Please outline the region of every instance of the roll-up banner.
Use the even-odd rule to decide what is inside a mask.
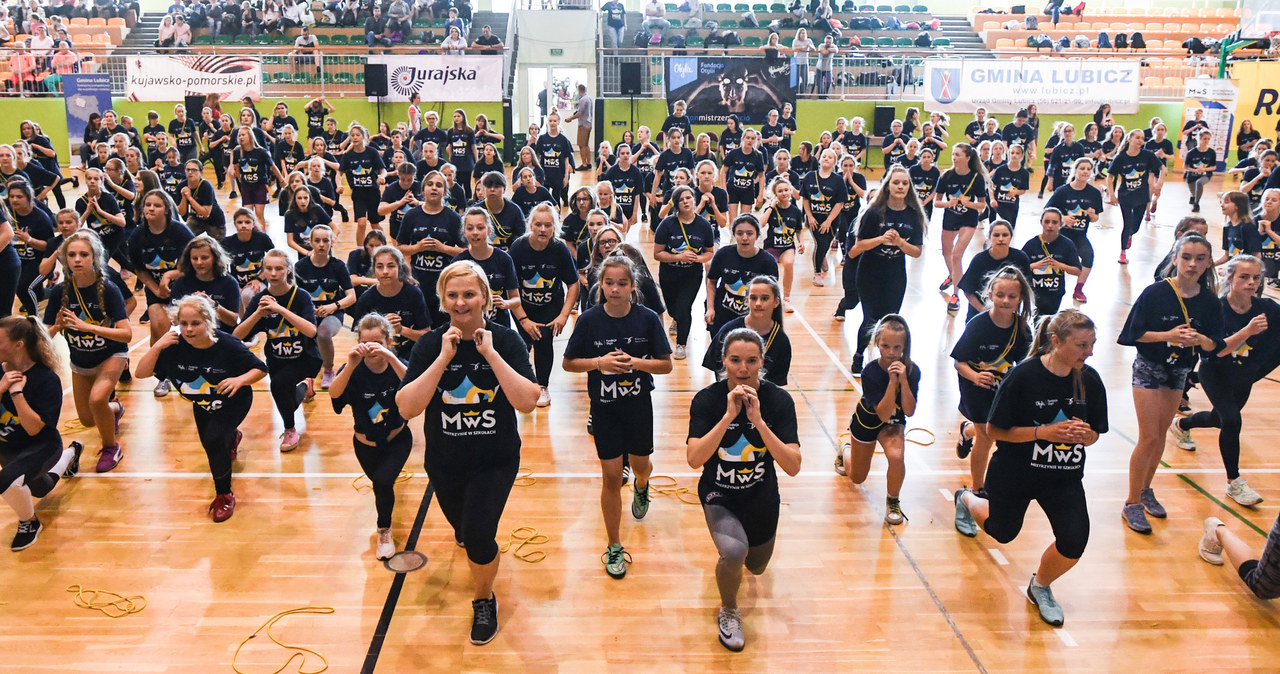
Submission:
[[[1102,103],[1110,103],[1114,114],[1131,114],[1139,112],[1140,63],[1136,60],[1087,61],[1038,60],[925,59],[925,108],[932,111],[971,112],[980,105],[992,113],[1012,113],[1032,102],[1037,103],[1040,114],[1093,114]]]
[[[78,166],[81,158],[80,149],[84,143],[83,139],[89,117],[94,113],[100,114],[112,108],[111,83],[109,74],[75,74],[64,75],[62,81],[70,152],[67,156],[70,166]]]
[[[503,99],[504,59],[502,55],[404,55],[372,55],[368,57],[368,63],[379,63],[387,65],[388,95],[382,102],[408,102],[413,93],[420,93],[424,101],[497,102]]]
[[[262,58],[257,56],[183,55],[163,56],[125,56],[127,67],[127,96],[130,101],[182,101],[189,95],[218,94],[221,100],[238,100],[247,95],[259,100],[262,94]]]
[[[742,123],[759,125],[767,122],[767,114],[772,108],[781,111],[784,103],[795,103],[795,93],[792,88],[792,68],[789,60],[779,60],[771,63],[762,57],[669,57],[667,64],[667,100],[671,102],[682,100],[686,102],[686,113],[692,124],[722,123],[732,114],[736,114]]]

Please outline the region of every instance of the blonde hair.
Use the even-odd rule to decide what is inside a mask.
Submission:
[[[359,339],[359,335],[366,330],[379,330],[383,335],[384,342],[389,342],[392,338],[394,334],[394,330],[389,320],[383,315],[377,312],[373,312],[366,315],[359,320],[356,326],[357,339]]]
[[[193,309],[205,320],[207,336],[213,341],[217,341],[217,327],[219,323],[216,310],[211,300],[199,295],[187,295],[170,305],[166,310],[172,324],[177,325],[179,321],[179,316],[184,307]]]
[[[442,303],[445,296],[445,289],[450,281],[460,278],[472,277],[481,288],[485,303],[484,308],[485,314],[493,313],[493,298],[489,282],[483,269],[475,262],[468,260],[458,260],[450,264],[441,272],[436,285],[436,294]]]

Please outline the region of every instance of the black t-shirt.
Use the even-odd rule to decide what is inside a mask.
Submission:
[[[262,268],[262,263],[266,253],[274,248],[274,244],[269,236],[265,233],[255,229],[251,233],[248,241],[241,241],[237,233],[221,239],[220,243],[229,256],[231,263],[231,271],[239,284],[243,287],[253,280],[257,280]]]
[[[346,406],[352,407],[353,430],[374,442],[384,442],[393,431],[402,427],[406,422],[400,415],[394,399],[402,383],[390,364],[380,373],[375,373],[362,361],[353,368],[341,396],[332,397],[331,402],[335,413],[341,413]]]
[[[458,473],[491,468],[518,461],[521,441],[515,412],[489,363],[478,351],[473,340],[461,340],[453,358],[446,366],[424,412],[425,458],[428,468]],[[536,381],[524,342],[512,329],[493,322],[486,322],[485,329],[491,332],[492,345],[498,356],[528,381]],[[428,332],[414,347],[401,388],[422,376],[440,354],[442,336],[449,326],[445,325]]]
[[[177,392],[194,406],[207,412],[215,412],[223,408],[229,401],[252,397],[252,387],[243,385],[231,398],[217,392],[217,385],[225,380],[241,376],[252,370],[266,371],[266,366],[249,349],[246,345],[227,332],[218,330],[213,345],[203,349],[195,348],[180,335],[177,343],[163,350],[156,361],[155,373],[158,378],[174,382]]]
[[[985,201],[987,197],[986,191],[987,187],[979,174],[971,170],[967,175],[961,175],[952,170],[942,173],[936,186],[936,193],[948,201],[962,197],[972,201]],[[944,224],[962,227],[977,227],[980,210],[958,204],[944,210]]]
[[[1021,127],[1011,122],[1005,126],[1000,134],[1005,142],[1011,147],[1016,146],[1028,147],[1035,139],[1035,131],[1030,124],[1024,123]]]
[[[361,295],[351,314],[355,323],[370,313],[386,314],[398,314],[402,326],[415,330],[421,330],[431,326],[424,293],[417,286],[410,283],[404,283],[396,295],[386,296],[375,286]],[[402,334],[396,334],[393,339],[394,352],[403,360],[409,356],[415,341]]]
[[[859,404],[868,412],[874,415],[876,409],[886,394],[890,383],[890,375],[881,366],[878,359],[869,362],[863,367],[861,382],[863,390],[863,395]],[[913,362],[907,370],[907,384],[912,397],[918,399],[918,391],[921,374],[921,369]],[[904,425],[906,421],[906,415],[902,408],[902,394],[900,390],[897,395],[895,410],[887,424]]]
[[[727,170],[726,177],[726,187],[730,189],[755,191],[757,187],[757,179],[767,170],[763,155],[757,150],[748,155],[740,149],[734,149],[725,156],[724,166]]]
[[[690,248],[700,254],[714,246],[715,234],[713,228],[704,217],[695,215],[693,221],[687,224],[682,224],[674,214],[662,220],[655,231],[654,238],[655,244],[662,245],[669,253],[681,253]],[[663,262],[662,265],[680,268],[699,268],[701,263],[672,262]]]
[[[523,187],[517,187],[513,192],[510,199],[523,212],[528,213],[537,205],[541,203],[551,203],[555,199],[547,188],[539,185],[531,193]]]
[[[336,156],[343,153],[342,146],[348,137],[347,133],[340,130],[336,130],[331,133],[327,131],[321,132],[321,137],[325,140],[327,151]]]
[[[0,455],[15,456],[23,450],[33,446],[47,446],[62,447],[58,426],[63,398],[61,381],[56,373],[46,366],[36,363],[22,373],[26,378],[22,396],[44,424],[41,430],[33,436],[29,435],[22,426],[11,391],[0,394]]]
[[[674,128],[680,128],[686,141],[692,134],[691,123],[687,115],[678,116],[671,114],[664,119],[661,129],[664,133],[669,134],[670,130]]]
[[[426,142],[435,142],[437,146],[439,156],[443,157],[447,154],[448,139],[448,135],[444,129],[438,127],[433,130],[429,129],[424,126],[412,138],[413,143],[424,146]],[[425,174],[421,172],[417,175],[421,178]]]
[[[323,267],[317,267],[310,257],[306,256],[299,259],[295,265],[295,277],[299,288],[309,295],[315,307],[338,303],[348,289],[352,289],[350,275],[344,262],[331,256]],[[344,313],[339,310],[331,314],[341,321]]]
[[[886,204],[884,208],[871,208],[863,216],[858,227],[857,239],[868,239],[878,237],[894,229],[910,244],[919,246],[923,243],[924,223],[913,209],[894,210]],[[896,245],[881,244],[863,253],[860,265],[872,264],[877,269],[885,268],[880,266],[896,261],[895,266],[905,270],[905,253]]]
[[[975,139],[982,135],[985,124],[985,118],[980,121],[975,118],[973,121],[968,122],[964,130],[964,133],[966,137]]]
[[[53,240],[55,236],[52,221],[49,216],[43,209],[35,207],[26,215],[21,215],[10,209],[10,213],[14,219],[14,228],[25,231],[33,238],[46,242],[46,249],[41,251],[24,243],[15,236],[12,241],[12,245],[20,260],[25,262],[32,261],[38,261],[46,257],[50,246],[49,242]]]
[[[225,227],[226,223],[225,213],[218,202],[213,185],[207,180],[202,179],[192,195],[198,205],[212,207],[207,218],[199,218],[191,208],[188,212],[190,217],[210,228],[220,228]]]
[[[603,179],[610,182],[614,190],[615,200],[625,213],[629,214],[633,212],[637,196],[644,192],[644,181],[643,176],[639,168],[633,164],[629,169],[624,170],[615,165],[604,174]]]
[[[1108,431],[1108,416],[1106,390],[1097,372],[1087,364],[1081,369],[1078,388],[1074,374],[1059,377],[1048,370],[1038,356],[1017,364],[1005,379],[997,392],[990,412],[989,423],[996,428],[1007,429],[1016,427],[1043,426],[1071,419],[1080,419],[1088,423],[1091,429],[1100,434]],[[1057,443],[1041,439],[1028,442],[997,441],[994,461],[1013,467],[1029,482],[1040,485],[1059,482],[1075,482],[1082,479],[1086,448],[1081,444]]]
[[[728,195],[726,189],[713,185],[709,192],[702,192],[698,186],[694,186],[694,197],[697,204],[696,213],[712,224],[716,242],[719,243],[719,227],[715,224],[716,220],[714,216],[716,209],[727,217],[728,205]],[[703,198],[707,195],[711,196],[707,202],[703,204]]]
[[[1149,176],[1159,176],[1163,166],[1155,154],[1147,150],[1142,150],[1135,156],[1130,155],[1126,149],[1116,154],[1109,168],[1110,179],[1116,181],[1116,193],[1117,199],[1129,202],[1145,202],[1149,200]]]
[[[274,144],[272,154],[274,162],[284,175],[287,176],[297,168],[298,163],[304,159],[305,155],[302,144],[296,141],[291,145],[282,139]]]
[[[142,128],[142,134],[145,135],[154,136],[161,133],[167,133],[167,129],[163,126],[157,123],[158,124],[148,124]],[[157,149],[157,143],[153,140],[146,142],[146,149],[148,156],[155,152]]]
[[[719,441],[717,449],[704,465],[699,484],[699,495],[705,500],[707,494],[717,492],[720,498],[732,501],[757,500],[764,503],[779,501],[776,469],[773,458],[756,428],[748,419],[744,408],[728,426]],[[765,379],[757,390],[761,416],[766,426],[784,444],[799,444],[794,403],[789,393]],[[729,385],[727,380],[720,380],[699,391],[691,402],[688,438],[706,437],[727,413]]]
[[[269,366],[301,360],[314,362],[318,368],[321,358],[315,339],[304,335],[278,312],[271,312],[262,317],[254,326],[250,335],[257,333],[264,333],[268,339],[263,350]],[[273,295],[280,306],[290,311],[303,320],[314,324],[316,320],[312,299],[306,292],[295,286],[285,291],[283,295]],[[250,314],[257,309],[262,297],[271,291],[265,289],[253,297],[248,306]]]
[[[799,188],[802,197],[808,204],[809,210],[820,226],[834,210],[838,204],[842,204],[847,201],[848,191],[844,183],[843,177],[833,172],[830,176],[822,177],[819,172],[815,171],[804,177]]]
[[[168,131],[170,138],[174,144],[180,151],[195,147],[197,140],[197,127],[196,123],[193,119],[187,118],[184,122],[180,122],[176,119],[171,120],[168,126]]]
[[[525,213],[520,207],[510,200],[504,198],[502,208],[496,213],[489,208],[486,200],[482,199],[471,205],[482,209],[489,215],[490,225],[490,244],[506,252],[512,243],[526,232]]]
[[[1087,211],[1091,208],[1100,216],[1104,207],[1101,191],[1089,184],[1079,191],[1069,184],[1065,184],[1055,190],[1046,204],[1046,208],[1053,207],[1061,211],[1063,216],[1062,234],[1072,236],[1085,236],[1091,223]]]
[[[339,162],[341,171],[345,176],[349,186],[354,190],[377,190],[379,177],[385,169],[381,156],[376,150],[367,147],[361,152],[350,150],[343,154]]]
[[[170,287],[170,301],[174,302],[186,296],[199,292],[203,293],[218,306],[239,315],[241,299],[240,294],[240,287],[233,276],[229,274],[214,277],[210,282],[203,281],[193,275],[189,276],[180,276],[172,281]],[[219,328],[228,332],[233,331],[236,326],[234,322],[229,324],[220,321]]]
[[[1174,156],[1174,147],[1173,143],[1170,139],[1166,138],[1160,141],[1150,139],[1145,143],[1144,148],[1154,154],[1158,152],[1163,152],[1165,157],[1162,163]],[[1156,159],[1160,159],[1159,154]]]
[[[1002,164],[989,174],[992,187],[995,193],[995,200],[1000,204],[1015,204],[1019,201],[1018,197],[1009,195],[1012,190],[1018,190],[1025,191],[1029,189],[1030,183],[1030,170],[1024,166],[1017,171],[1011,170],[1007,164]]]
[[[413,245],[430,236],[449,246],[464,246],[461,220],[457,213],[446,208],[437,214],[429,214],[420,206],[406,214],[398,231],[393,234],[393,238],[402,245]],[[414,254],[409,262],[413,269],[413,273],[425,295],[435,298],[435,283],[438,276],[452,258],[452,255],[444,251],[423,250]]]
[[[246,152],[238,146],[233,152],[233,160],[238,168],[240,181],[247,185],[268,184],[271,174],[273,163],[268,152],[258,146]]]
[[[573,149],[569,140],[561,133],[554,136],[547,134],[540,135],[534,145],[534,150],[550,183],[559,186],[563,181],[567,167],[573,160]]]
[[[663,173],[659,188],[660,194],[666,194],[672,186],[672,174],[675,169],[683,167],[693,171],[695,164],[692,152],[687,148],[682,148],[678,154],[668,149],[661,152],[654,164],[654,171]]]
[[[1188,150],[1184,159],[1184,168],[1185,178],[1189,179],[1200,176],[1211,176],[1216,169],[1217,163],[1216,150],[1211,147],[1203,151],[1197,148]]]
[[[1196,355],[1207,358],[1223,347],[1223,315],[1219,300],[1209,290],[1203,289],[1193,298],[1181,298],[1170,281],[1158,281],[1146,287],[1133,304],[1117,342],[1122,345],[1136,347],[1140,356],[1151,362],[1189,368],[1194,365]],[[1139,342],[1138,339],[1148,332],[1164,332],[1186,324],[1216,342],[1213,350],[1205,351],[1197,347],[1179,347],[1167,342]]]
[[[84,225],[102,237],[107,237],[122,228],[108,221],[96,211],[84,220]],[[121,210],[117,200],[113,195],[103,191],[97,198],[98,210],[113,215],[119,215]],[[83,215],[88,208],[88,204],[83,195],[75,201],[75,208],[78,214]]]
[[[763,139],[772,138],[776,138],[780,139],[784,136],[782,124],[770,124],[766,123],[761,126],[760,133],[761,142],[768,153],[771,157],[782,147],[781,140],[776,140],[768,141]]]
[[[473,170],[475,162],[475,133],[471,131],[450,128],[446,133],[446,140],[448,151],[447,160],[461,172],[469,172]]]
[[[882,141],[882,148],[887,148],[892,145],[898,140],[901,140],[903,144],[895,147],[886,154],[884,154],[884,164],[886,167],[899,162],[906,153],[906,149],[905,144],[911,139],[905,134],[894,135],[890,133],[885,135]]]
[[[787,250],[795,247],[796,238],[804,227],[804,213],[794,201],[788,208],[784,209],[775,206],[771,208],[769,216],[761,225],[766,229],[763,247],[767,249]]]
[[[982,250],[972,258],[962,277],[957,285],[961,291],[976,295],[985,300],[983,293],[989,276],[1005,266],[1013,266],[1017,268],[1030,280],[1032,274],[1030,268],[1030,260],[1027,253],[1015,248],[1010,248],[1007,255],[1002,259],[998,260],[991,256],[990,249]]]
[[[1042,237],[1036,236],[1024,243],[1022,250],[1027,256],[1030,264],[1034,264],[1045,258],[1050,257],[1071,267],[1078,267],[1080,263],[1078,252],[1074,243],[1065,236],[1059,236],[1049,243],[1044,243]],[[1029,280],[1036,295],[1050,297],[1065,294],[1064,272],[1049,266],[1032,271]]]
[[[78,288],[72,286],[64,305],[86,323],[114,327],[119,321],[128,319],[123,295],[114,284],[103,282],[101,298],[95,285]],[[114,354],[128,353],[128,342],[114,341],[93,333],[66,328],[61,331],[68,344],[71,363],[78,368],[91,369],[96,367]],[[50,289],[43,319],[45,326],[54,326],[64,303],[65,284],[70,281],[64,281]],[[61,398],[60,389],[56,397]]]
[[[742,143],[743,131],[741,127],[736,131],[730,131],[727,127],[720,132],[718,147],[722,152],[722,156],[726,156],[731,152],[741,147]]]
[[[869,144],[867,136],[863,133],[859,133],[845,132],[843,143],[847,150],[856,157],[858,157],[865,152]],[[866,163],[860,159],[860,164]]]
[[[596,305],[582,313],[577,320],[564,351],[564,358],[585,359],[598,358],[619,349],[635,358],[660,358],[671,354],[671,347],[658,315],[644,305],[632,305],[627,315],[620,318],[611,317],[602,305]],[[599,406],[613,409],[614,403],[630,398],[648,398],[654,386],[652,373],[637,371],[619,374],[607,374],[594,369],[587,373],[587,387],[592,406]]]
[[[1232,224],[1228,221],[1224,221],[1222,232],[1222,246],[1227,255],[1233,257],[1237,255],[1245,254],[1257,256],[1261,253],[1262,247],[1261,235],[1257,224],[1250,220],[1245,220],[1238,224]]]
[[[566,289],[578,283],[579,279],[576,266],[567,245],[559,239],[552,239],[543,250],[537,250],[530,245],[528,236],[524,236],[514,241],[510,248],[510,256],[518,280],[521,305],[530,319],[537,323],[545,324],[555,319],[563,308]]]
[[[491,35],[488,37],[481,35],[475,39],[474,43],[483,46],[494,46],[500,44],[501,40],[495,35]],[[483,55],[495,55],[499,53],[498,50],[492,49],[485,49],[480,52]]]
[[[400,201],[408,193],[412,193],[417,200],[422,201],[422,193],[421,184],[415,180],[408,189],[403,188],[398,179],[388,183],[383,190],[380,201],[384,204],[392,204]],[[398,231],[405,214],[414,209],[413,205],[406,203],[405,205],[389,214],[388,219],[387,231]]]
[[[1232,352],[1219,358],[1209,358],[1204,365],[1225,366],[1240,368],[1237,372],[1247,369],[1254,370],[1252,376],[1238,381],[1242,385],[1269,373],[1265,371],[1257,371],[1258,368],[1268,369],[1275,363],[1277,352],[1280,352],[1280,341],[1275,338],[1275,326],[1280,325],[1280,304],[1269,298],[1253,297],[1250,309],[1242,314],[1236,312],[1225,298],[1220,299],[1223,316],[1223,336],[1228,337],[1245,328],[1252,319],[1259,315],[1265,315],[1268,322],[1268,330],[1249,337]]]
[[[285,213],[284,231],[297,243],[306,250],[311,251],[309,239],[312,229],[319,224],[329,224],[332,220],[330,212],[318,203],[313,202],[305,212],[291,209]]]
[[[1050,165],[1049,172],[1055,179],[1055,184],[1060,185],[1070,181],[1071,164],[1077,159],[1083,157],[1087,154],[1086,147],[1076,140],[1069,144],[1059,143],[1054,147],[1050,156]]]
[[[749,310],[748,296],[751,279],[759,275],[778,278],[778,263],[770,254],[758,249],[752,257],[744,257],[738,252],[736,244],[719,248],[713,256],[708,269],[707,278],[713,282],[715,289],[712,305],[714,312],[713,333],[734,318],[747,314]]]
[[[988,412],[996,392],[1004,378],[1017,363],[1027,356],[1031,342],[1030,337],[1019,325],[1017,319],[1007,328],[1002,328],[994,323],[988,312],[982,312],[967,322],[963,333],[949,355],[955,361],[966,364],[978,373],[990,372],[996,379],[995,387],[989,389],[980,387],[963,376],[958,375],[960,395],[960,412],[975,423],[985,423],[986,418],[976,418]]]
[[[941,172],[935,164],[926,170],[919,164],[915,164],[908,169],[908,174],[915,189],[918,197],[922,204],[932,203],[934,193],[941,176]]]
[[[272,127],[277,134],[281,132],[285,126],[290,126],[296,131],[300,130],[297,120],[292,115],[287,115],[283,116],[275,116],[271,117]]]
[[[185,224],[171,221],[160,234],[153,233],[148,225],[142,223],[131,236],[128,244],[129,256],[135,272],[144,271],[152,275],[157,282],[164,273],[177,267],[178,261],[184,248],[195,237]],[[163,301],[147,290],[146,296],[149,305]]]
[[[779,324],[775,323],[769,333],[760,334],[765,343],[763,378],[779,386],[786,386],[792,357],[792,350],[789,337]],[[723,371],[722,354],[724,339],[734,330],[746,327],[745,316],[740,316],[724,324],[714,335],[702,362],[703,367],[717,373]]]

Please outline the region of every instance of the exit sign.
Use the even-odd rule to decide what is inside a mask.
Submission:
[[[563,48],[553,48],[549,50],[551,56],[563,56]]]

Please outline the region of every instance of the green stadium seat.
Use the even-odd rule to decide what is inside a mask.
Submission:
[[[292,79],[292,84],[300,84],[304,85],[311,84],[312,80],[311,75],[306,71],[304,70],[293,74]]]
[[[446,26],[447,19],[441,18],[436,18],[432,23],[432,27],[438,29],[442,29]],[[672,9],[667,11],[673,11]]]
[[[727,19],[720,22],[721,27],[725,29],[735,29],[739,28],[739,21],[735,19]]]
[[[754,36],[745,36],[744,39],[744,47],[753,48],[758,48],[762,45],[762,41],[760,37]]]
[[[348,65],[357,65],[362,63],[362,60],[360,56],[350,55],[341,57],[341,63]]]
[[[352,84],[354,79],[353,74],[349,72],[340,72],[335,75],[335,82],[338,84]]]
[[[935,38],[933,42],[933,47],[951,47],[951,42],[949,38]]]
[[[356,84],[363,84],[365,80],[364,72],[362,70],[356,72],[354,78]]]
[[[732,12],[732,5],[729,3],[720,3],[716,5],[716,12],[721,13],[727,13]]]
[[[894,47],[895,43],[894,38],[888,37],[880,37],[876,39],[876,47]]]
[[[911,7],[908,5],[897,5],[893,8],[895,13],[911,13]]]
[[[330,36],[327,34],[315,34],[315,36],[319,45],[327,46],[330,45]]]
[[[671,28],[680,28],[683,24],[682,20],[673,18],[667,20],[670,24]]]
[[[891,13],[894,11],[892,5],[879,5],[875,8],[877,13]]]
[[[252,37],[253,44],[263,46],[269,46],[271,43],[271,35],[265,34],[259,34]]]
[[[860,5],[857,10],[861,13],[870,13],[875,11],[875,7],[872,5]]]
[[[334,75],[327,71],[323,73],[322,80],[324,84],[334,84]]]
[[[341,57],[327,55],[322,57],[322,61],[324,65],[336,65],[341,63]]]
[[[284,71],[280,71],[273,74],[272,77],[273,82],[277,84],[286,84],[290,82],[291,78],[290,73]]]
[[[220,34],[214,39],[213,44],[218,45],[230,45],[232,40],[232,36],[225,34]]]
[[[415,29],[426,29],[430,28],[432,24],[430,19],[417,19],[412,22],[412,27]]]
[[[902,48],[909,48],[913,46],[913,39],[906,37],[900,37],[896,39],[896,46]]]
[[[750,5],[743,3],[738,3],[733,6],[733,11],[737,13],[744,13],[750,10]]]
[[[852,43],[851,37],[840,37],[837,41],[837,45],[842,48],[849,47]]]
[[[915,5],[911,8],[913,13],[929,14],[930,12],[929,8],[924,5]]]
[[[693,36],[688,38],[687,42],[687,46],[691,48],[705,48],[705,38],[697,36]]]
[[[272,45],[292,46],[293,40],[285,33],[282,31],[272,36]]]
[[[794,37],[785,37],[780,40],[780,43],[784,46],[790,48],[794,41]]]
[[[678,11],[679,8],[678,5],[671,3],[665,3],[665,11],[670,12]]]
[[[198,35],[193,38],[192,44],[196,46],[206,46],[212,44],[212,36],[206,33],[204,34]]]
[[[330,44],[334,46],[345,46],[349,44],[349,37],[345,34],[335,34],[331,36],[331,40]]]
[[[764,13],[769,12],[768,5],[762,4],[752,4],[752,11],[759,13]]]
[[[244,33],[237,35],[233,38],[232,43],[236,45],[247,45],[251,44],[252,37],[248,34]]]
[[[772,13],[786,13],[786,5],[784,4],[775,3],[775,4],[770,5],[769,10]]]

